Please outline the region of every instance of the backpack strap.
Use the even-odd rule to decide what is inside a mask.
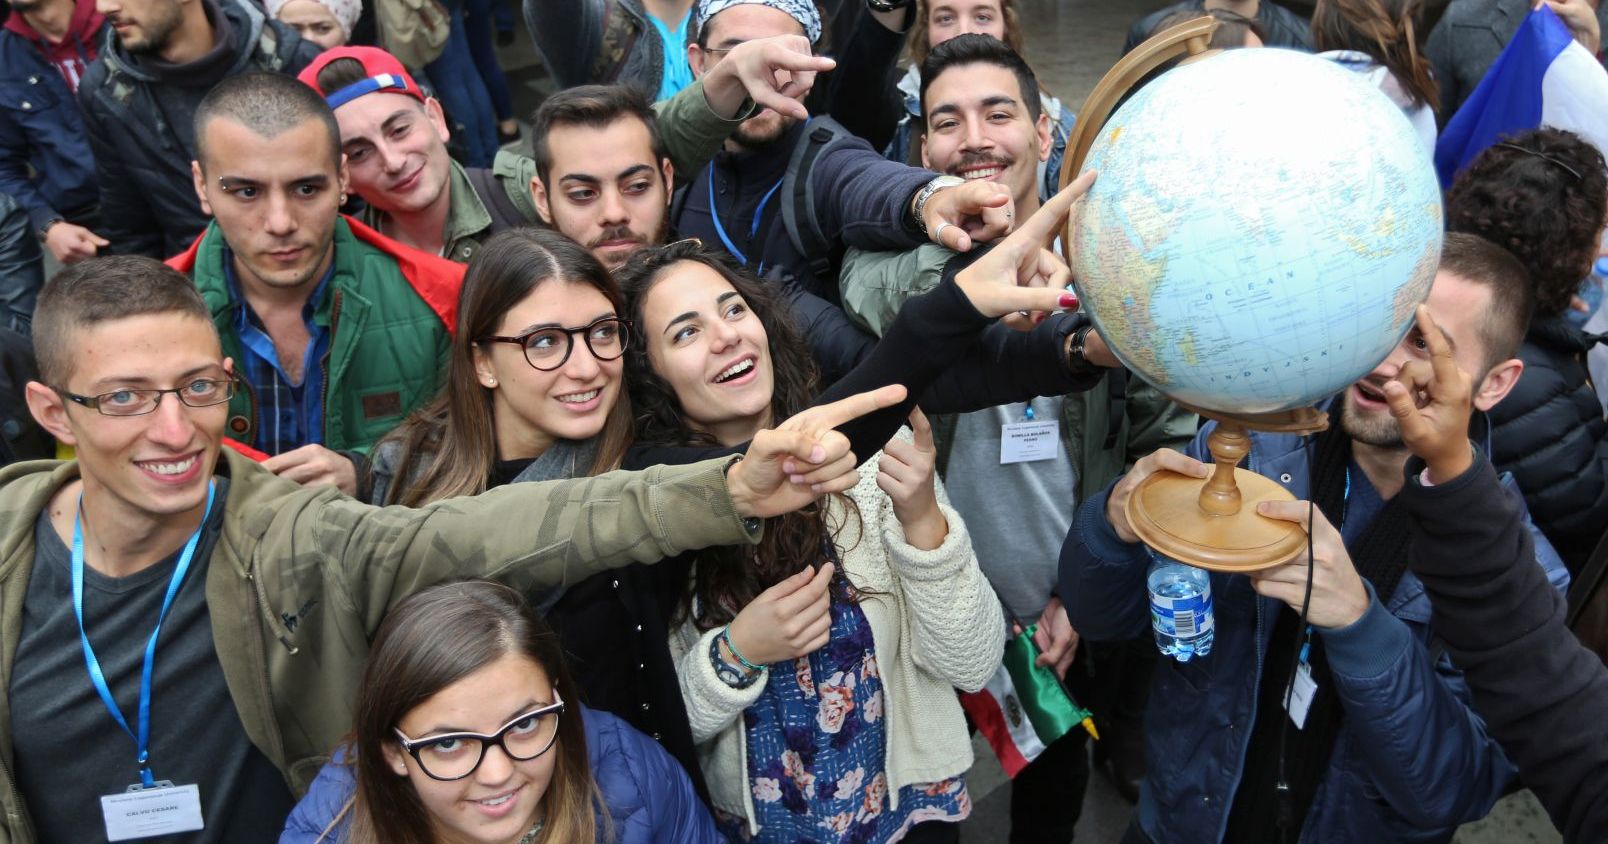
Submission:
[[[783,181],[785,201],[781,204],[784,224],[793,247],[804,259],[808,270],[814,279],[827,279],[832,276],[833,244],[821,229],[816,210],[816,199],[812,176],[814,165],[822,154],[841,143],[851,142],[856,137],[831,117],[815,117],[809,122],[804,142],[794,146]]]
[[[515,205],[500,182],[492,168],[464,168],[470,183],[481,202],[492,218],[490,233],[495,234],[525,225],[529,222]]]
[[[1608,532],[1605,532],[1585,564],[1573,579],[1567,594],[1567,626],[1573,629],[1584,611],[1603,584],[1608,571]]]

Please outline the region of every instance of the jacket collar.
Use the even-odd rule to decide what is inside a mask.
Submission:
[[[235,54],[229,76],[247,70],[255,52],[254,48],[261,36],[267,20],[263,12],[250,0],[218,0],[214,6],[218,13],[226,17],[231,25]],[[124,48],[111,27],[106,27],[100,54],[111,71],[128,75],[142,82],[153,83],[158,81],[157,77],[142,67]],[[210,5],[214,0],[202,0]]]

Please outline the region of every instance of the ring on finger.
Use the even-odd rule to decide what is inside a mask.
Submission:
[[[942,242],[942,232],[948,227],[952,227],[951,223],[945,221],[939,223],[936,229],[933,231],[932,238],[935,242]]]

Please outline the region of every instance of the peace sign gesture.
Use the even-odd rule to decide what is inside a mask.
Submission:
[[[1427,462],[1432,482],[1445,482],[1459,476],[1473,464],[1473,451],[1467,434],[1472,410],[1472,377],[1458,367],[1453,357],[1450,345],[1425,305],[1419,305],[1416,314],[1418,331],[1430,354],[1429,360],[1414,359],[1403,364],[1395,378],[1384,385],[1386,401],[1399,424],[1403,441],[1411,451]]]

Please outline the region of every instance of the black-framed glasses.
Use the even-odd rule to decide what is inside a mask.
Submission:
[[[520,345],[530,366],[540,371],[553,371],[564,365],[573,350],[575,335],[580,334],[594,357],[602,361],[611,361],[620,357],[628,346],[631,322],[615,317],[605,317],[581,327],[565,327],[551,326],[535,328],[514,336],[486,336],[477,341],[481,343],[497,342]]]
[[[555,693],[555,703],[531,710],[516,717],[491,734],[460,732],[411,739],[399,729],[392,728],[401,745],[413,758],[426,775],[438,781],[455,781],[469,776],[477,770],[488,747],[497,746],[513,761],[529,761],[548,751],[556,741],[559,718],[566,706]]]
[[[1521,145],[1509,142],[1502,142],[1492,145],[1496,147],[1525,153],[1557,166],[1573,176],[1576,181],[1580,181],[1584,178],[1580,172],[1557,157],[1521,146]]]
[[[235,393],[236,383],[233,379],[195,379],[180,387],[165,389],[125,388],[90,396],[79,395],[60,388],[54,388],[58,394],[75,403],[95,410],[104,416],[123,417],[143,415],[154,412],[165,394],[173,394],[186,406],[198,408],[221,404],[231,399]]]

